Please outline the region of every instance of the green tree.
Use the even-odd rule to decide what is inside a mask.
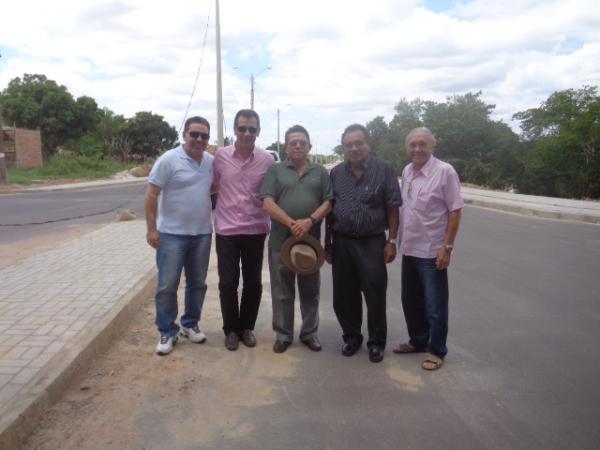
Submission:
[[[565,197],[588,198],[600,198],[600,97],[596,86],[585,86],[578,90],[570,89],[553,93],[541,106],[517,113],[513,117],[521,121],[522,136],[530,145],[531,150],[525,162],[525,174],[520,190],[527,192]]]
[[[76,126],[77,112],[77,105],[72,96],[67,90],[65,86],[59,86],[55,81],[47,79],[46,75],[34,74],[25,74],[22,79],[18,77],[10,81],[8,85],[3,91],[0,97],[0,104],[3,110],[4,120],[8,123],[13,123],[20,128],[41,129],[43,149],[46,155],[53,153],[57,148],[69,139],[78,137],[83,133]]]
[[[148,157],[153,157],[168,149],[172,148],[177,140],[177,131],[164,120],[163,116],[149,112],[137,112],[134,117],[128,120],[127,129],[127,135],[132,152],[141,154]]]

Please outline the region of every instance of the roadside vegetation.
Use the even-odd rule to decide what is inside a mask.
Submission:
[[[18,184],[27,185],[46,182],[51,180],[62,179],[92,179],[109,177],[119,172],[131,169],[133,165],[109,158],[105,159],[100,159],[83,156],[65,157],[54,155],[46,162],[42,168],[36,169],[25,169],[7,168],[7,182],[10,184]]]
[[[429,127],[438,138],[437,155],[455,167],[462,181],[495,189],[515,190],[522,193],[556,197],[600,199],[600,96],[596,86],[585,87],[555,92],[537,107],[514,113],[513,119],[520,122],[522,132],[517,135],[509,125],[491,117],[496,105],[484,103],[481,91],[450,96],[441,102],[417,98],[412,100],[403,98],[395,105],[395,114],[389,122],[379,115],[366,124],[373,137],[373,152],[394,164],[399,173],[408,162],[403,141],[410,129],[421,126]],[[42,180],[46,177],[78,178],[104,176],[113,172],[115,158],[124,164],[150,162],[161,153],[175,145],[179,133],[159,115],[148,111],[142,111],[129,118],[99,107],[93,97],[83,96],[74,99],[66,88],[40,74],[27,74],[12,80],[0,93],[0,108],[5,122],[21,128],[41,129],[45,168],[32,172],[31,179]],[[334,151],[336,156],[315,155],[315,160],[329,164],[344,154],[339,145]],[[9,170],[9,181],[25,178],[24,171]],[[283,144],[273,143],[267,149],[279,149],[282,157]],[[56,155],[70,155],[67,159],[59,159]]]

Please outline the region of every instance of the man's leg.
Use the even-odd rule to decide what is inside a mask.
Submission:
[[[185,257],[186,237],[160,233],[160,244],[157,250],[156,259],[158,270],[158,280],[155,298],[156,314],[156,324],[161,336],[176,336],[180,327],[175,322],[178,313],[177,296],[177,290],[179,285],[180,277]]]
[[[428,347],[429,335],[429,328],[426,317],[424,293],[419,269],[418,271],[419,258],[403,255],[402,259],[401,284],[401,297],[409,338],[409,344],[419,351],[424,350]]]
[[[355,260],[355,252],[356,240],[342,237],[334,233],[333,248],[332,274],[333,278],[333,307],[343,332],[343,338],[345,343],[350,339],[355,339],[362,342],[361,325],[362,327],[362,298],[360,287],[359,276]]]
[[[447,270],[437,270],[435,267],[435,259],[423,259],[423,267],[421,275],[424,287],[424,293],[427,322],[429,326],[429,351],[442,359],[447,353],[446,341],[448,332],[448,302],[449,298]]]
[[[223,329],[226,336],[231,332],[240,333],[238,297],[238,291],[240,271],[239,264],[240,254],[240,250],[235,236],[228,236],[216,234],[216,248],[218,259],[219,289],[221,309],[223,320]]]
[[[272,323],[273,329],[276,334],[276,339],[282,342],[293,342],[294,314],[295,280],[295,274],[285,267],[280,257],[281,253],[269,249],[269,263],[272,303],[273,318]]]
[[[207,288],[206,279],[209,262],[212,236],[209,234],[191,237],[189,248],[187,252],[184,266],[186,279],[185,298],[185,311],[180,320],[181,325],[187,328],[193,328],[198,325],[201,316],[201,312]]]
[[[241,259],[243,282],[243,286],[240,305],[240,326],[241,330],[254,330],[260,304],[262,292],[262,272],[264,245],[266,234],[258,235],[244,235],[241,241]]]
[[[303,341],[311,337],[317,337],[319,322],[319,302],[320,280],[320,272],[318,272],[308,275],[298,275],[298,286],[300,302],[300,307],[302,318],[302,325],[300,331],[300,340]]]
[[[358,273],[359,273],[361,289],[364,293],[367,310],[367,314],[369,337],[367,344],[368,348],[375,347],[384,349],[386,345],[387,335],[386,301],[387,281],[387,270],[384,259],[385,236],[383,233],[379,236],[360,239],[358,248],[360,252],[358,259],[359,263]]]

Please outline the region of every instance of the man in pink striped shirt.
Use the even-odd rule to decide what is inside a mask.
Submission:
[[[255,141],[260,132],[260,120],[258,114],[252,110],[244,109],[237,112],[234,121],[234,132],[236,139],[234,145],[218,149],[213,164],[215,185],[218,195],[215,211],[216,248],[218,259],[219,289],[226,349],[233,351],[237,350],[240,338],[248,348],[257,345],[253,331],[257,317],[262,293],[262,281],[261,277],[265,239],[270,230],[270,217],[263,209],[259,193],[262,182],[269,167],[275,163],[273,156],[266,151],[255,146]],[[240,272],[240,262],[243,281],[241,298],[238,304],[238,291]]]
[[[440,368],[447,353],[446,341],[448,329],[448,283],[447,272],[464,205],[460,192],[459,178],[453,167],[433,157],[436,141],[430,130],[424,127],[413,129],[406,138],[405,143],[408,154],[412,162],[405,167],[402,176],[402,194],[403,198],[400,233],[402,261],[402,302],[410,341],[399,345],[392,351],[399,353],[429,352],[421,367],[426,370],[436,370]]]

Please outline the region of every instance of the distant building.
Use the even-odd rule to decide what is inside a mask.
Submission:
[[[39,130],[32,130],[17,128],[3,127],[0,137],[3,141],[2,150],[5,155],[5,159],[6,167],[17,168],[37,168],[41,167],[43,163],[41,145],[41,134]]]

